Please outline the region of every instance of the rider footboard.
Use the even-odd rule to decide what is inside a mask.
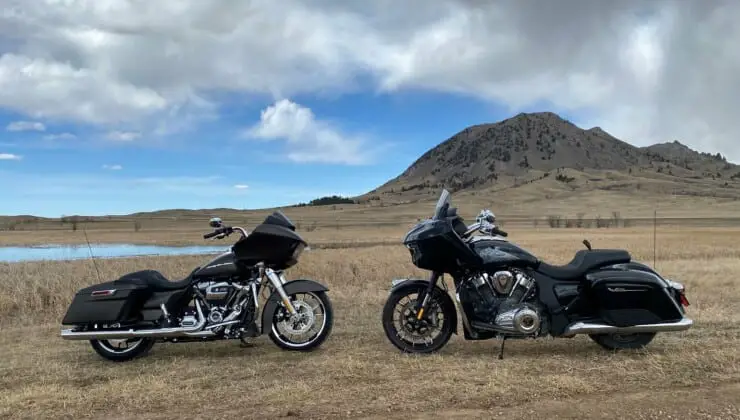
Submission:
[[[62,322],[66,325],[75,325],[97,323],[114,323],[128,320],[137,314],[139,308],[146,298],[148,289],[144,286],[132,284],[123,284],[115,282],[107,282],[81,289],[76,294],[72,301]]]
[[[619,327],[646,324],[666,323],[680,320],[683,316],[679,304],[668,291],[668,285],[657,276],[651,273],[640,271],[612,271],[608,270],[592,273],[587,276],[588,284],[587,289],[596,315],[602,318],[605,323]]]

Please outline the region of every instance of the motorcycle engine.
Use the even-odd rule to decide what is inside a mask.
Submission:
[[[520,270],[513,269],[497,271],[491,274],[485,272],[475,275],[462,285],[467,306],[471,308],[475,317],[502,330],[525,335],[536,335],[540,332],[543,320],[542,311],[535,299],[530,299],[531,292],[536,288],[535,280]]]
[[[207,315],[209,323],[214,324],[222,322],[230,299],[235,292],[235,288],[226,282],[206,282],[198,284],[198,288],[204,296],[211,309]]]

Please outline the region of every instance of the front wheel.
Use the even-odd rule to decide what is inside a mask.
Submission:
[[[272,325],[269,337],[276,345],[285,350],[302,351],[307,351],[317,348],[327,339],[333,327],[333,310],[331,302],[326,292],[308,292],[296,293],[288,296],[297,312],[296,315],[291,315],[285,307],[280,306],[273,316]]]
[[[417,319],[416,305],[427,286],[407,287],[392,293],[384,305],[382,316],[382,324],[387,337],[395,347],[407,353],[430,353],[435,352],[442,348],[450,339],[454,329],[453,321],[456,309],[449,299],[445,299],[439,290],[433,289],[429,302],[421,320]]]
[[[620,334],[590,334],[589,337],[604,349],[611,350],[640,349],[648,345],[657,334],[653,332],[648,332],[644,333]]]
[[[155,344],[155,340],[148,338],[133,338],[131,339],[119,339],[97,340],[90,340],[90,344],[97,353],[104,358],[111,361],[120,362],[128,361],[140,356],[147,354]]]

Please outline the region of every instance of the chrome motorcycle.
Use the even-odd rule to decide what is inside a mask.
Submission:
[[[328,338],[333,326],[333,311],[327,287],[313,280],[286,280],[284,270],[296,265],[307,244],[295,231],[296,227],[281,211],[269,215],[249,234],[245,228],[225,226],[218,217],[210,221],[213,232],[204,235],[204,239],[223,239],[238,231],[240,237],[228,250],[192,272],[181,281],[170,281],[156,270],[144,270],[127,274],[115,280],[86,287],[76,293],[61,323],[72,328],[62,329],[61,338],[69,340],[88,340],[99,355],[111,361],[125,361],[146,354],[157,341],[176,343],[230,339],[239,339],[247,345],[249,338],[265,334],[279,347],[286,350],[309,351],[319,346]],[[259,296],[266,289],[269,297],[260,305]]]

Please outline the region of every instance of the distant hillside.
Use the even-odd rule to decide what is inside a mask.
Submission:
[[[709,195],[714,194],[714,188],[733,188],[732,182],[740,180],[740,167],[728,162],[722,155],[696,152],[678,142],[666,143],[640,148],[616,138],[598,127],[583,129],[553,113],[522,113],[497,123],[477,125],[466,128],[425,153],[400,175],[357,199],[361,202],[383,199],[397,200],[422,198],[444,187],[455,191],[483,189],[543,181],[550,177],[569,184],[575,189],[591,183],[591,188],[598,188],[601,175],[609,173],[611,178],[622,174],[631,177],[620,181],[624,190],[639,184],[649,187],[659,185],[658,191],[666,193],[665,183],[681,183],[687,179],[712,181],[711,189],[701,188]],[[720,196],[733,196],[737,193],[723,191]],[[588,173],[600,176],[579,176]]]
[[[307,203],[300,203],[296,205],[296,207],[313,206],[331,205],[342,204],[355,204],[355,201],[353,199],[335,195],[317,198]]]
[[[477,206],[492,206],[512,214],[547,214],[567,211],[571,208],[586,212],[619,210],[625,214],[632,213],[647,214],[657,207],[683,212],[710,212],[722,208],[723,214],[735,214],[740,205],[740,166],[727,161],[722,155],[695,151],[676,140],[647,147],[636,147],[611,135],[598,127],[583,129],[553,113],[521,113],[498,123],[476,125],[464,129],[423,154],[401,174],[372,191],[357,197],[323,197],[281,208],[292,217],[310,220],[366,218],[376,208],[394,206],[395,210],[382,213],[411,217],[430,206],[424,202],[435,200],[443,187],[456,194],[456,203],[470,211],[476,211]],[[275,209],[244,210],[219,208],[194,210],[172,209],[123,215],[79,218],[82,222],[127,220],[134,218],[165,220],[203,220],[216,215],[228,220],[239,220],[247,217],[254,222]],[[19,227],[52,221],[31,216],[0,217],[0,231],[6,226]]]

